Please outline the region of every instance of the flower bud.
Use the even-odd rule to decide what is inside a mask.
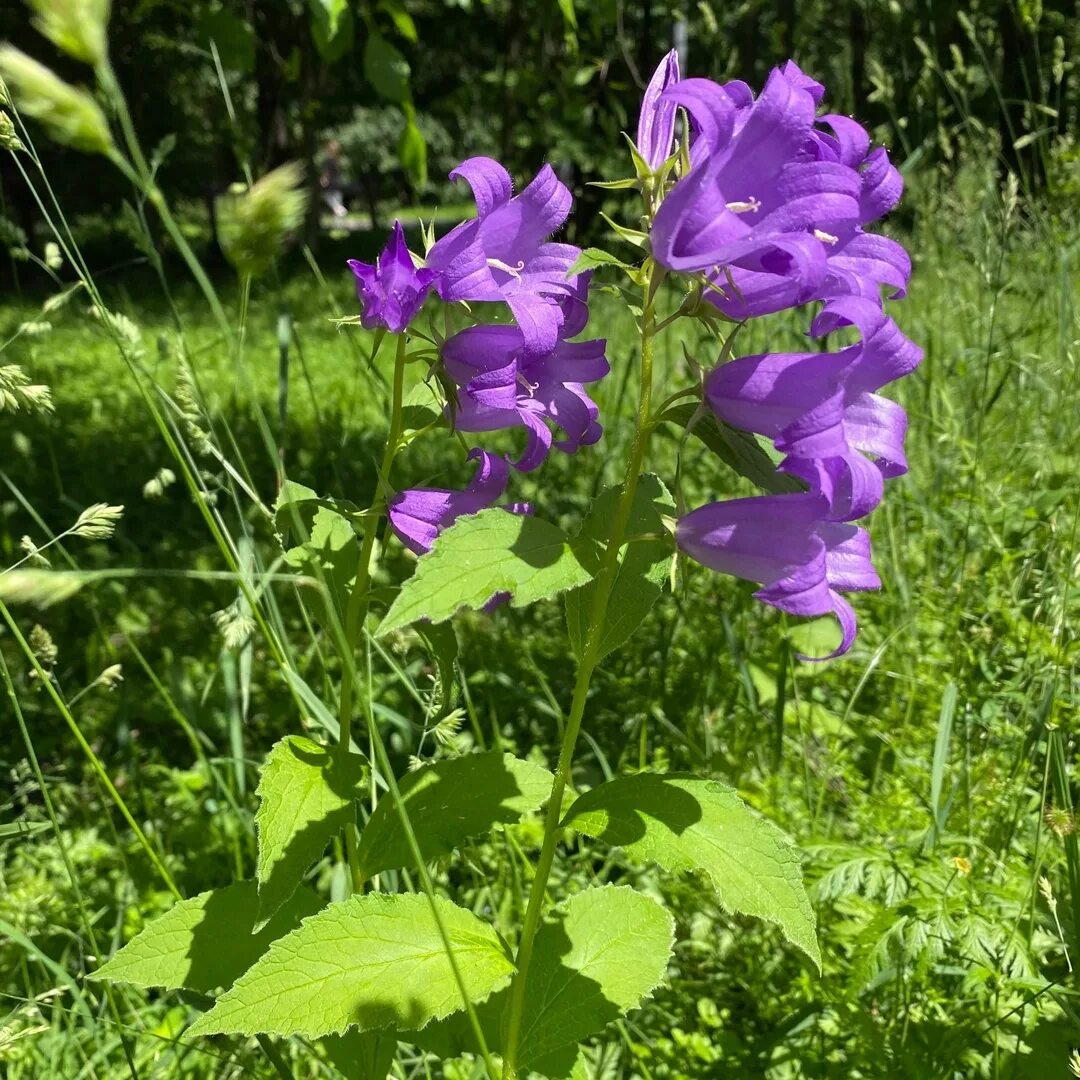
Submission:
[[[248,189],[238,194],[230,193],[217,201],[219,239],[225,256],[241,275],[256,277],[267,271],[275,260],[288,233],[299,227],[303,220],[307,202],[307,193],[301,188],[302,170],[294,161],[281,166],[267,174]]]
[[[77,59],[96,66],[105,60],[107,53],[106,31],[109,12],[109,0],[28,0],[36,13],[33,23],[36,29],[62,51]]]
[[[105,115],[90,94],[66,83],[47,68],[12,46],[2,46],[0,50],[0,73],[15,104],[22,113],[40,121],[54,139],[86,152],[108,154],[112,148],[112,140]]]
[[[13,120],[6,112],[0,111],[0,149],[8,150],[14,152],[21,151],[25,149],[15,130]]]
[[[642,99],[637,136],[637,149],[650,168],[655,171],[671,155],[674,136],[677,106],[671,99],[662,99],[665,90],[680,80],[678,53],[672,49],[661,61],[650,80]]]

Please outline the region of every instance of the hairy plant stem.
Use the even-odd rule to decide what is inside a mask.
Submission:
[[[546,813],[544,836],[529,897],[516,957],[517,970],[511,987],[504,1053],[503,1080],[517,1080],[519,1046],[526,999],[527,976],[558,842],[564,794],[571,777],[573,755],[581,727],[592,677],[599,661],[605,619],[619,565],[619,556],[625,537],[653,423],[651,414],[653,379],[653,345],[656,332],[655,296],[664,272],[650,260],[646,262],[641,333],[641,361],[639,398],[635,429],[625,473],[625,481],[596,578],[586,640],[578,668],[570,711],[566,721],[558,764]]]
[[[364,519],[364,528],[358,565],[354,584],[349,596],[345,619],[343,647],[351,652],[344,657],[339,703],[339,752],[343,757],[350,752],[356,678],[356,666],[353,656],[368,611],[372,554],[379,530],[379,524],[386,511],[386,497],[391,469],[399,447],[401,435],[404,374],[406,359],[406,336],[402,334],[397,337],[390,423],[377,480],[377,489],[372,503]],[[362,892],[363,882],[357,857],[355,828],[348,823],[344,830],[345,844],[353,892]]]

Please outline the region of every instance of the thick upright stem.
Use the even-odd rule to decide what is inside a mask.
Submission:
[[[516,971],[509,1001],[503,1080],[516,1080],[519,1048],[528,972],[559,838],[563,798],[571,776],[573,754],[580,731],[592,677],[599,660],[605,619],[619,565],[619,554],[624,541],[652,427],[651,419],[653,343],[656,324],[654,302],[662,271],[650,262],[647,267],[642,320],[640,389],[636,424],[622,491],[599,570],[594,581],[594,592],[585,645],[578,668],[571,707],[564,732],[558,764],[546,812],[544,836],[522,928],[516,960]]]

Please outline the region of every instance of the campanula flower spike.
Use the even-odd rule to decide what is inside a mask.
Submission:
[[[402,333],[421,307],[437,276],[437,271],[415,267],[406,243],[403,228],[396,220],[386,245],[374,264],[368,264],[352,259],[347,261],[356,279],[358,295],[362,305],[361,323],[365,329],[383,328],[394,334]]]
[[[505,301],[521,331],[526,352],[533,356],[549,352],[556,346],[564,314],[559,302],[573,287],[566,276],[581,250],[571,245],[550,242],[550,237],[567,221],[573,196],[547,164],[524,190],[512,197],[511,178],[502,165],[490,158],[476,157],[466,160],[449,174],[451,179],[463,178],[471,187],[477,206],[477,217],[458,226],[434,244],[427,256],[427,266],[440,274],[436,288],[443,301]]]
[[[648,166],[655,172],[672,153],[678,104],[672,98],[663,96],[665,91],[679,81],[680,76],[678,54],[673,48],[661,61],[652,76],[643,96],[639,116],[636,145],[639,153]]]
[[[785,612],[802,617],[836,616],[843,635],[838,647],[826,657],[807,659],[830,659],[847,652],[856,637],[857,621],[853,609],[841,593],[880,588],[880,580],[872,564],[869,538],[863,528],[826,520],[827,505],[821,496],[810,493],[793,493],[716,502],[699,508],[680,519],[675,537],[679,548],[699,563],[718,571],[762,585],[754,597]]]

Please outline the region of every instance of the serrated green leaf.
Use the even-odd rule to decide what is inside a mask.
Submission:
[[[462,518],[438,537],[431,551],[420,558],[413,576],[405,582],[375,634],[379,637],[424,618],[433,623],[445,621],[462,608],[478,610],[499,593],[509,593],[512,607],[521,607],[585,583],[589,578],[564,533],[554,525],[528,515],[514,514],[499,508],[492,508]]]
[[[255,881],[245,881],[177,902],[170,910],[155,920],[89,978],[129,983],[146,988],[187,989],[206,994],[230,985],[265,953],[272,942],[298,925],[301,919],[318,911],[322,903],[309,889],[299,888],[258,934],[251,933],[257,918],[258,892]]]
[[[655,901],[627,886],[608,886],[584,890],[559,906],[537,932],[525,993],[527,1006],[519,1041],[520,1073],[535,1072],[548,1077],[569,1078],[574,1075],[579,1043],[638,1005],[659,985],[665,973],[674,937],[674,918]],[[401,1038],[445,1058],[476,1051],[474,1034],[462,1015],[453,1017]],[[502,1053],[503,1027],[509,992],[504,990],[476,1010],[489,1047]]]
[[[487,833],[494,825],[516,823],[522,815],[539,807],[551,792],[553,776],[540,765],[493,751],[436,762],[412,772],[400,782],[399,788],[411,826],[426,861],[449,853],[469,839]],[[402,827],[400,814],[391,796],[382,798],[363,830],[357,856],[365,879],[382,871],[413,865],[413,857]]]
[[[607,781],[577,799],[562,823],[621,848],[631,857],[650,861],[670,871],[700,871],[709,876],[722,904],[732,912],[755,916],[778,925],[785,937],[808,955],[820,969],[815,917],[803,884],[799,849],[780,829],[751,810],[731,788],[717,782],[687,775],[643,773]]]
[[[710,412],[698,418],[690,432],[736,472],[769,493],[801,491],[803,487],[795,478],[777,471],[775,461],[752,434],[735,429],[719,422]],[[697,412],[697,406],[693,402],[671,406],[662,414],[661,419],[685,428]]]
[[[321,1036],[343,1032],[354,1025],[360,1031],[388,1028],[417,1028],[465,1007],[427,896],[416,894],[391,895],[372,893],[329,906],[278,941],[188,1030],[191,1035],[225,1033]],[[435,898],[469,1000],[479,1003],[506,981],[514,968],[493,928],[472,913],[442,898]]]
[[[544,1059],[575,1058],[578,1043],[637,1006],[659,985],[665,973],[674,937],[674,919],[656,901],[626,886],[608,886],[586,890],[570,898],[538,932],[527,980],[528,1008],[521,1031],[521,1065],[544,1072]]]
[[[661,480],[651,473],[639,479],[627,528],[628,543],[621,548],[619,571],[613,586],[598,654],[600,660],[629,639],[660,596],[669,574],[674,551],[672,543],[665,532],[662,518],[675,512],[674,500]],[[573,545],[583,563],[595,573],[603,553],[603,547],[624,486],[605,489],[595,500]],[[566,596],[566,619],[571,646],[579,660],[582,655],[595,596],[595,582],[590,582]],[[655,539],[635,539],[643,534],[661,534]]]
[[[592,247],[582,250],[578,257],[565,276],[569,279],[582,272],[592,270],[602,266],[614,266],[628,272],[635,272],[636,268],[629,265],[615,256],[599,248]]]
[[[330,838],[355,820],[354,801],[363,794],[364,762],[358,754],[336,754],[302,736],[292,735],[280,740],[269,752],[256,793],[261,800],[255,819],[258,835],[257,877],[259,896],[259,928],[291,896],[308,867],[322,854]]]

